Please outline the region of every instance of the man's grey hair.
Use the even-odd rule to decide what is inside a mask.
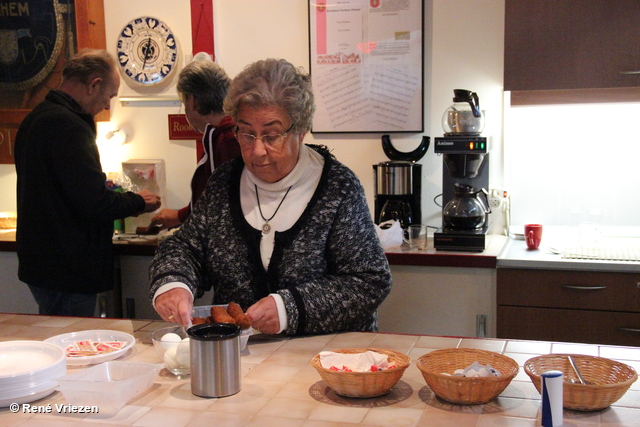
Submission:
[[[73,80],[81,83],[88,84],[95,78],[101,78],[105,81],[111,80],[115,69],[115,61],[112,55],[105,50],[89,49],[83,49],[67,61],[62,72],[63,81]]]

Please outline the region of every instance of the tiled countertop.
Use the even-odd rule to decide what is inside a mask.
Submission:
[[[292,426],[323,427],[357,425],[378,426],[535,426],[540,424],[540,396],[522,368],[524,362],[533,356],[550,353],[571,353],[597,355],[619,360],[640,370],[640,348],[525,341],[366,333],[345,333],[310,337],[293,338],[253,335],[241,355],[242,385],[239,394],[219,399],[207,399],[194,396],[190,390],[189,377],[181,378],[174,377],[163,369],[157,377],[153,386],[115,415],[108,417],[97,414],[47,414],[11,413],[8,408],[0,409],[0,425],[41,426],[125,425],[130,426],[236,426],[285,427]],[[427,385],[415,364],[418,357],[436,348],[467,347],[502,352],[519,362],[521,370],[503,394],[489,404],[468,406],[450,404],[436,398]],[[394,349],[408,354],[413,361],[398,384],[387,396],[370,399],[352,399],[340,398],[330,391],[309,362],[318,351],[348,347],[378,347]],[[162,322],[114,319],[88,319],[26,315],[0,314],[0,341],[23,339],[40,340],[62,333],[93,329],[119,330],[133,334],[137,340],[136,346],[122,360],[156,363],[161,362],[150,341],[150,332],[167,325]],[[640,426],[640,382],[636,382],[620,401],[605,410],[594,412],[564,411],[565,426]],[[31,405],[64,404],[68,403],[58,391]]]

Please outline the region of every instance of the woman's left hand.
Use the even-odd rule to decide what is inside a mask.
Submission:
[[[269,296],[263,298],[246,310],[246,315],[250,317],[252,321],[252,327],[266,334],[274,334],[278,333],[280,329],[280,325],[276,302],[273,297]]]

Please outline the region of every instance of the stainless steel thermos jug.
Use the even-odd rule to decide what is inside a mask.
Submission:
[[[193,394],[202,397],[222,397],[239,393],[241,386],[240,343],[241,328],[237,325],[225,323],[213,323],[193,326],[186,331],[190,338],[191,384],[191,390]]]

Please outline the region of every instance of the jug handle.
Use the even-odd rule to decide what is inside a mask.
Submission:
[[[488,199],[488,191],[483,188],[481,189],[475,193],[475,196],[480,202],[483,206],[485,213],[492,213]],[[485,201],[484,201],[478,196],[481,192],[485,197]]]
[[[469,101],[469,106],[470,104],[473,114],[473,116],[477,118],[481,117],[481,112],[479,104],[479,98],[476,92],[471,92],[472,101]]]

